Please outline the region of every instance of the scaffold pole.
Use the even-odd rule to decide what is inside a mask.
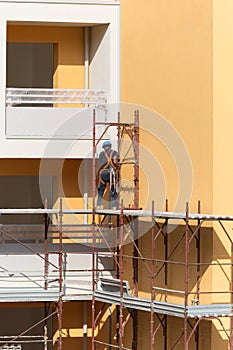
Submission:
[[[188,272],[189,264],[188,266],[189,260],[188,262],[189,256],[189,205],[190,204],[186,203],[186,209],[185,228],[185,266],[184,285],[184,289],[185,293],[184,298],[184,337],[183,335],[184,341],[184,350],[188,350],[188,312],[187,308],[188,304],[188,279],[189,275]]]
[[[233,242],[231,242],[231,299],[230,297],[231,301],[232,306],[233,304]],[[233,317],[231,314],[230,319],[230,350],[233,350]]]
[[[134,156],[134,162],[135,160],[134,169],[134,206],[137,210],[139,207],[139,140],[140,142],[139,135],[139,112],[137,109],[134,114],[134,126],[132,142],[133,142]],[[137,298],[138,294],[138,250],[139,246],[138,235],[138,218],[136,217],[133,222],[134,236],[134,241],[135,241],[133,253],[134,258],[133,261],[133,272],[134,290],[134,294]],[[138,326],[138,311],[135,309],[133,312],[133,331],[132,350],[137,350],[137,340],[138,334],[137,330]]]
[[[155,252],[154,253],[155,245],[155,227],[154,208],[154,201],[152,201],[152,215],[151,220],[152,218],[151,237],[151,305],[150,324],[150,350],[153,350],[154,346],[154,305],[155,291],[154,287],[155,271],[155,262],[154,258]]]
[[[124,349],[123,348],[123,251],[124,237],[124,233],[123,208],[123,201],[121,201],[120,216],[120,245],[119,243],[120,255],[119,259],[120,267],[120,306],[119,325],[119,340],[120,350]]]
[[[59,291],[58,310],[58,321],[59,335],[58,346],[58,350],[62,350],[62,326],[63,306],[63,300],[62,296],[63,292],[63,243],[63,236],[62,231],[63,233],[63,229],[62,225],[63,225],[62,219],[63,215],[62,210],[62,198],[60,198],[59,218]]]
[[[92,157],[92,350],[96,349],[95,348],[95,239],[95,230],[96,232],[95,224],[96,226],[95,219],[95,203],[96,181],[96,163],[95,159],[96,155],[96,112],[94,108],[93,113],[93,129],[92,148],[93,152]]]

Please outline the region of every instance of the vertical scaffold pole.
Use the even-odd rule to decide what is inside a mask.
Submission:
[[[47,213],[45,213],[44,216],[44,258],[45,256],[44,265],[44,289],[47,290],[48,284],[48,236],[49,222],[49,218]],[[47,350],[48,346],[48,323],[47,319],[48,313],[47,306],[47,302],[45,302],[44,305],[44,319],[45,317],[44,326],[44,350]],[[44,206],[46,210],[47,208],[47,197],[45,200],[45,204]]]
[[[134,207],[139,209],[139,140],[139,111],[137,110],[134,114],[134,125],[133,140],[134,157],[135,161],[134,168],[134,184],[135,188],[134,195]],[[138,218],[136,217],[133,224],[134,230],[134,239],[135,243],[134,247],[133,256],[135,257],[133,260],[133,272],[134,290],[134,294],[137,298],[138,294],[138,249],[139,244],[138,239]],[[137,350],[137,337],[138,317],[138,313],[136,308],[133,313],[133,333],[132,350]]]
[[[185,291],[184,300],[184,350],[188,350],[188,316],[187,312],[188,300],[188,267],[189,247],[189,205],[190,204],[186,203],[186,210],[185,229],[185,267],[184,286],[184,293]]]
[[[108,308],[109,313],[108,317],[109,325],[109,343],[108,350],[112,350],[112,345],[111,347],[112,343],[112,306],[111,304]]]
[[[124,349],[123,348],[123,251],[124,237],[124,233],[123,214],[123,202],[121,202],[120,215],[120,245],[119,243],[120,249],[120,255],[119,259],[120,269],[120,306],[119,325],[119,342],[120,350]]]
[[[47,288],[48,280],[47,282],[48,274],[48,236],[49,222],[49,218],[47,213],[45,213],[44,216],[44,258],[45,256],[44,265],[44,288],[47,289]],[[45,199],[45,209],[47,209],[47,199]]]
[[[201,257],[200,253],[201,245],[201,230],[200,225],[201,219],[200,221],[199,217],[197,223],[199,228],[198,228],[196,245],[197,249],[197,300],[199,304],[200,294],[200,283],[201,279],[200,268]],[[199,350],[199,330],[200,328],[198,323],[195,334],[196,347],[196,350]],[[201,204],[199,199],[198,201],[198,214],[202,213],[201,212]]]
[[[118,112],[118,118],[117,135],[117,152],[119,156],[120,154],[121,139],[121,135],[120,118],[120,112]],[[120,196],[120,191],[118,194],[117,204],[117,208],[119,208],[121,202],[119,201],[121,201]],[[118,176],[118,181],[120,181],[121,180],[120,173],[119,171]]]
[[[134,130],[134,135],[133,139],[134,145],[133,144],[135,157],[134,176],[135,188],[134,203],[134,207],[137,208],[139,207],[139,140],[139,111],[137,110],[134,115],[134,125],[135,123]]]
[[[63,226],[62,219],[63,214],[62,211],[62,198],[60,198],[59,220],[59,292],[58,311],[58,321],[59,333],[58,350],[62,350],[62,323],[63,303],[62,295],[63,291],[63,258],[62,249],[63,251],[62,242],[62,235],[63,229],[62,224]]]
[[[117,223],[117,237],[116,241],[117,243],[116,248],[116,252],[117,260],[118,264],[116,264],[116,278],[119,279],[120,277],[120,272],[119,268],[120,264],[119,261],[120,251],[119,247],[120,235],[120,219],[119,214],[116,219]],[[117,151],[120,156],[121,135],[120,120],[120,112],[118,112],[118,118],[117,137]],[[118,304],[116,307],[116,336],[117,344],[119,341],[119,317],[120,313],[119,306]],[[120,208],[121,201],[120,196],[120,192],[118,195],[117,204],[117,208]],[[118,181],[121,181],[120,172],[119,175]]]
[[[120,248],[119,244],[120,240],[120,229],[121,231],[120,224],[120,218],[121,217],[117,216],[117,243],[116,252],[117,256],[116,277],[118,280],[120,277],[120,267],[119,269],[120,263]],[[119,342],[119,316],[120,314],[119,305],[116,305],[116,340],[118,344]]]
[[[93,150],[92,151],[92,210],[93,208],[92,215],[92,222],[95,223],[95,203],[96,185],[96,158],[95,160],[96,154],[96,112],[94,108],[93,113],[93,129],[92,146]]]
[[[96,153],[96,113],[94,108],[93,113],[93,139],[92,137],[93,142],[92,167],[92,350],[96,349],[95,348],[95,293],[95,241],[95,204],[96,182],[96,163],[95,159]]]
[[[233,302],[233,242],[231,242],[231,305]],[[233,316],[230,316],[230,350],[233,350]]]
[[[150,325],[150,350],[153,350],[154,346],[154,306],[155,292],[154,288],[155,270],[155,259],[154,261],[155,254],[155,250],[154,252],[155,246],[155,227],[154,208],[154,201],[152,201],[152,215],[151,220],[152,218],[151,238],[151,306]]]
[[[168,219],[166,219],[165,231],[164,240],[164,244],[165,248],[164,252],[165,258],[165,269],[164,278],[166,292],[165,290],[165,300],[167,303],[167,297],[168,279],[168,261],[167,263],[168,257]],[[167,324],[168,322],[167,315],[164,315],[164,350],[167,350]],[[165,209],[167,213],[168,211],[168,199],[166,199],[165,205]]]
[[[120,238],[120,218],[118,215],[116,219],[117,221],[117,236],[116,243],[117,241],[116,249],[116,253],[118,265],[117,263],[116,268],[116,278],[119,279],[120,277],[120,272],[119,268],[120,264],[119,262],[120,252],[119,244]],[[117,151],[120,156],[121,135],[120,120],[120,112],[118,112],[118,118],[117,137]],[[119,341],[119,320],[120,312],[118,304],[116,307],[116,339],[118,343]],[[117,206],[119,209],[121,204],[120,193],[118,195]],[[119,177],[118,181],[122,180],[121,179],[119,173]]]

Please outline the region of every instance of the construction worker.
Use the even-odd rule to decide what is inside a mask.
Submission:
[[[102,146],[103,150],[99,156],[100,164],[100,168],[98,174],[99,179],[98,188],[98,194],[97,205],[96,209],[101,209],[102,200],[107,184],[109,185],[110,196],[111,198],[112,209],[116,209],[117,203],[117,197],[116,186],[118,174],[118,162],[119,156],[116,150],[112,150],[112,145],[110,141],[104,141]]]

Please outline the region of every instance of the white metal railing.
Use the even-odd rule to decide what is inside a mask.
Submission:
[[[97,107],[105,105],[107,100],[105,92],[100,90],[62,89],[53,89],[31,88],[6,88],[6,106],[14,106],[22,104],[60,104],[81,104],[87,106],[93,106]]]
[[[1,346],[0,345],[0,350],[22,350],[22,345],[20,344],[13,344],[7,345],[9,344],[5,344]],[[8,338],[10,338],[9,336]]]

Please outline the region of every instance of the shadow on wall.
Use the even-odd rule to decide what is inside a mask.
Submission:
[[[90,28],[90,41],[91,45],[90,56],[90,61],[92,62],[96,53],[100,47],[106,34],[108,27],[107,23],[106,25],[102,25],[94,26]]]
[[[230,266],[230,244],[222,230],[224,236],[217,235],[215,230],[210,227],[203,226],[201,229],[200,250],[200,292],[207,292],[212,291],[212,278],[218,278],[219,282],[218,290],[223,291],[230,292],[231,288]],[[181,225],[168,234],[167,249],[167,253],[170,263],[167,264],[167,288],[173,290],[184,291],[184,281],[185,271],[184,267],[185,257],[185,236],[184,238],[185,229],[184,225]],[[165,266],[164,262],[166,251],[164,237],[161,233],[155,242],[155,276],[154,285],[158,288],[156,291],[156,300],[164,300],[165,294],[160,288],[165,288]],[[196,299],[197,283],[197,256],[196,239],[194,238],[190,245],[189,254],[189,266],[188,270],[189,276],[188,282],[189,292],[193,292],[189,297],[189,305]],[[151,292],[151,262],[141,259],[139,261],[139,291],[149,297]],[[151,232],[148,232],[139,239],[139,249],[143,257],[151,258]],[[133,272],[131,267],[132,259],[124,259],[124,266],[128,280],[132,283]],[[168,300],[173,302],[183,303],[183,294],[170,291],[168,294]],[[207,293],[200,296],[200,303],[206,303],[211,302],[212,295]],[[132,255],[133,249],[132,243],[126,249],[129,255]],[[223,301],[229,299],[229,292],[219,298]],[[140,227],[147,227],[148,223],[143,222]],[[229,265],[220,265],[223,259],[224,263]],[[196,227],[192,226],[193,233]],[[191,237],[191,231],[188,236]],[[211,262],[215,264],[210,266]]]
[[[80,301],[81,302],[74,302],[64,303],[63,308],[62,333],[63,340],[63,345],[64,349],[68,349],[73,350],[78,348],[81,349],[83,348],[83,327],[84,307],[84,303]],[[91,303],[86,301],[86,311],[88,330],[88,334],[90,337],[91,317]],[[57,314],[53,318],[53,328],[54,338],[58,340],[58,329]],[[87,342],[87,348],[89,349],[91,346],[91,339],[92,338],[88,337]]]
[[[184,320],[180,318],[170,317],[168,316],[167,320],[168,328],[168,334],[167,332],[168,340],[168,349],[172,349],[175,344],[178,343],[174,349],[183,349],[183,338],[182,333],[184,325]],[[199,325],[199,342],[198,342],[200,350],[212,349],[211,344],[211,321],[202,320]],[[189,350],[195,350],[197,345],[195,339],[195,335],[193,335],[190,340],[189,345]],[[190,335],[192,327],[194,326],[195,322],[194,320],[190,320],[188,327],[188,336]],[[221,347],[215,349],[225,349],[225,347],[222,348],[222,345],[225,345],[225,343],[221,343]]]
[[[184,237],[185,229],[185,225],[181,225],[168,234],[167,253],[163,234],[162,234],[155,240],[155,276],[154,285],[158,288],[156,291],[156,300],[164,300],[165,294],[160,288],[165,288],[165,253],[169,257],[167,267],[167,288],[180,291],[184,291],[184,281],[185,271],[184,267],[185,257],[185,241]],[[219,259],[228,259],[230,264],[230,257],[226,247],[211,227],[201,227],[200,258],[201,265],[200,268],[201,279],[200,288],[201,292],[207,292],[212,290],[212,281],[213,275],[218,274],[224,283],[228,291],[230,291],[230,285],[229,266],[226,268],[222,266],[220,261],[219,264],[209,267],[214,258],[214,253],[213,249],[219,253],[217,255]],[[189,305],[196,298],[197,272],[197,254],[196,241],[194,238],[190,245],[189,256],[189,292],[192,292],[189,299]],[[151,292],[151,270],[152,266],[150,260],[139,259],[139,290],[142,296],[150,298]],[[151,259],[151,230],[139,238],[139,250],[143,257]],[[133,290],[133,279],[132,258],[124,257],[124,279],[129,281]],[[170,291],[168,295],[169,300],[173,302],[183,303],[183,294]],[[124,245],[124,254],[133,256],[133,244]],[[146,222],[140,221],[139,232],[146,232],[150,223]],[[212,294],[205,294],[201,296],[201,303],[209,302]],[[195,231],[194,225],[191,229]],[[190,232],[189,237],[192,237]]]
[[[212,343],[211,343],[209,348],[213,349],[214,350],[222,349],[223,350],[228,350],[229,348],[229,341],[222,327],[218,321],[216,320],[215,319],[212,323],[210,322],[212,326],[211,328],[212,336]],[[230,321],[227,327],[224,318],[221,319],[221,320],[226,327],[226,329],[229,333],[229,331]]]

